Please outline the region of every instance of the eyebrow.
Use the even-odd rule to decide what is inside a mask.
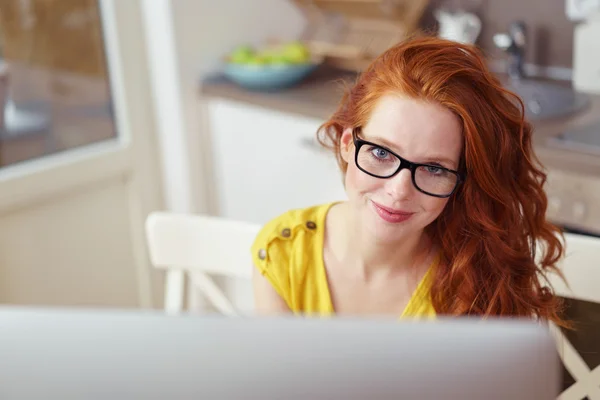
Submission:
[[[373,144],[380,145],[396,153],[399,153],[399,147],[385,139],[380,137],[371,137],[367,138],[363,136],[365,141],[372,142]],[[442,156],[428,156],[423,159],[428,160],[416,163],[426,163],[424,164],[437,163],[443,165],[445,164],[451,167],[447,168],[457,168],[454,161]]]

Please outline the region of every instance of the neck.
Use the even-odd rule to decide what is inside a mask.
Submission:
[[[380,272],[389,273],[404,270],[408,272],[421,266],[429,254],[430,242],[426,234],[422,232],[416,235],[410,235],[401,240],[390,242],[379,241],[371,235],[360,228],[358,221],[354,221],[347,212],[348,227],[344,227],[345,236],[343,253],[359,270],[362,275],[366,277]]]
[[[361,260],[366,270],[395,269],[409,269],[415,266],[422,258],[425,254],[425,246],[423,246],[424,234],[418,235],[412,235],[399,242],[378,242],[367,236],[359,233],[349,240],[352,244],[352,248],[356,250],[357,259]]]

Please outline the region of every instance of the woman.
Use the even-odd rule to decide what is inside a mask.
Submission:
[[[289,211],[264,225],[252,248],[255,266],[254,283],[256,307],[260,313],[292,312],[306,314],[382,314],[409,317],[432,317],[436,315],[525,316],[561,323],[559,301],[537,276],[556,270],[555,265],[563,253],[559,230],[545,219],[547,200],[543,188],[546,177],[532,151],[532,126],[524,120],[523,102],[505,89],[491,73],[476,48],[434,38],[415,38],[393,47],[373,61],[344,96],[335,114],[319,129],[319,140],[334,151],[344,177],[349,201]]]

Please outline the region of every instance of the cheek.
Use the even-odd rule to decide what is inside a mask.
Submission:
[[[424,195],[427,197],[422,200],[421,204],[424,210],[431,215],[432,220],[436,218],[441,214],[445,207],[448,202],[448,199],[443,199]]]
[[[377,190],[383,185],[381,180],[370,176],[358,169],[354,163],[350,163],[348,166],[345,178],[345,184],[346,190],[350,198],[354,193],[356,195],[367,192],[372,192]]]

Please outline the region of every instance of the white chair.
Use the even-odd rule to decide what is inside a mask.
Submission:
[[[557,294],[562,297],[579,300],[600,303],[600,238],[567,233],[565,235],[566,255],[561,263],[560,268],[566,278],[567,286],[555,273],[548,277]],[[577,351],[560,330],[554,327],[553,332],[556,338],[559,353],[565,366],[576,382],[568,388],[559,396],[559,400],[580,400],[584,398],[591,400],[600,400],[600,365],[592,370],[588,366]],[[600,338],[597,338],[598,345],[600,348]]]
[[[210,302],[218,311],[226,315],[239,315],[240,311],[213,279],[211,275],[247,281],[248,288],[247,292],[251,293],[252,262],[250,248],[260,228],[258,225],[209,216],[180,214],[165,212],[154,212],[149,215],[146,221],[146,231],[150,260],[153,266],[166,271],[165,292],[165,311],[169,313],[178,313],[184,310],[185,287],[186,277],[189,279],[187,307],[191,310],[201,302],[200,295]]]

